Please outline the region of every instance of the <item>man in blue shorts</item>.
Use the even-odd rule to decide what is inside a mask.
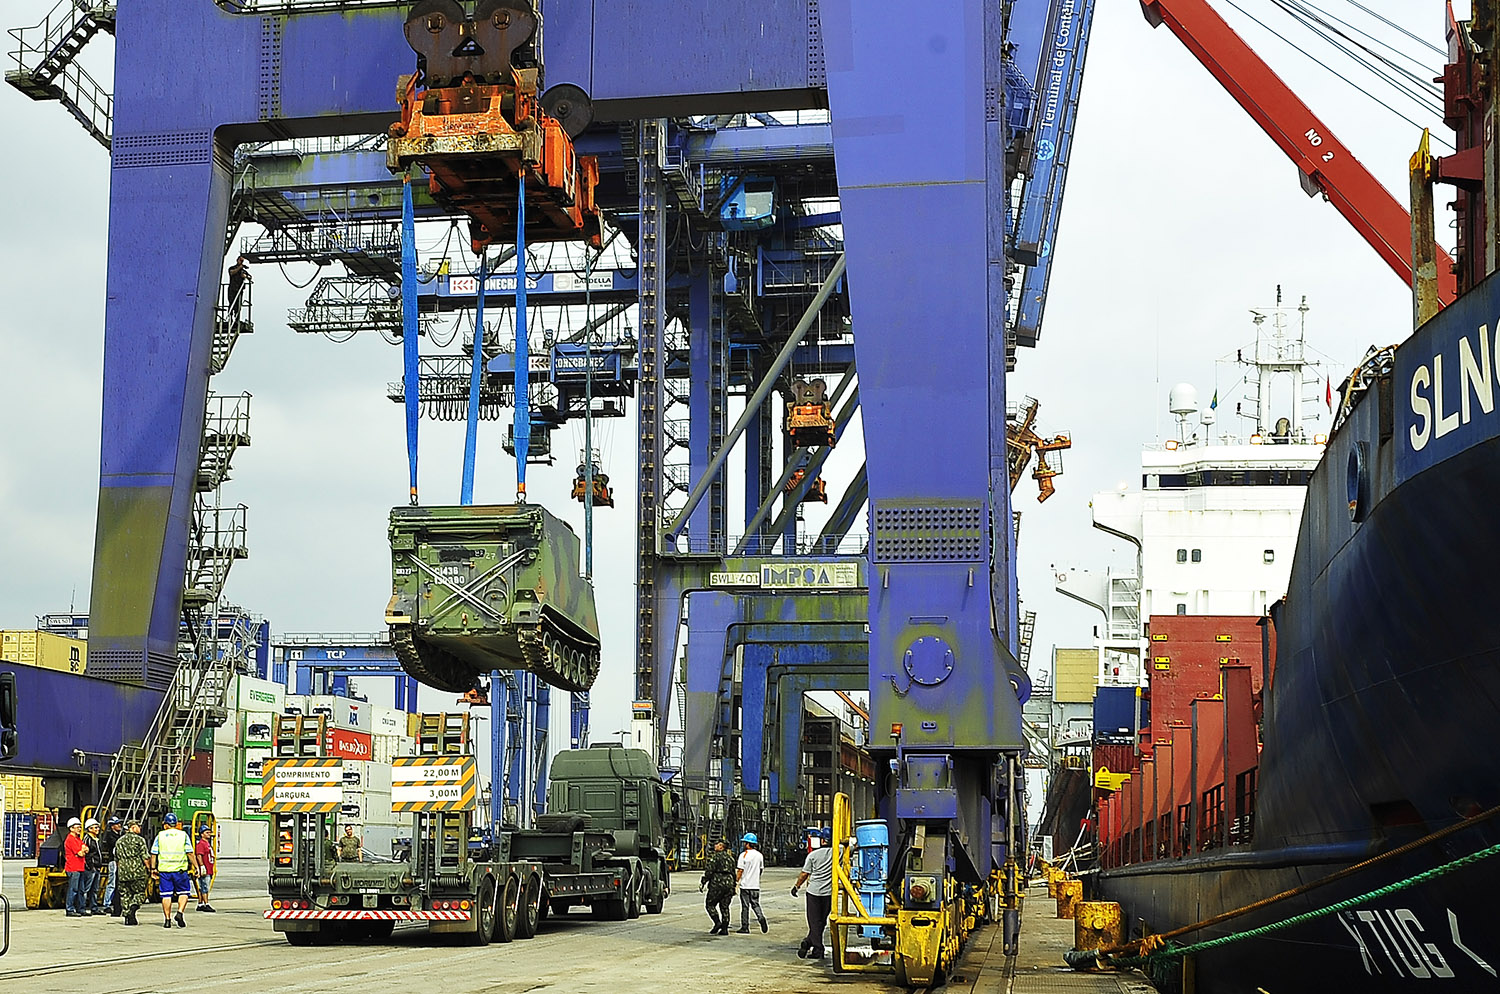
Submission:
[[[177,903],[175,921],[179,927],[186,927],[184,912],[192,890],[191,877],[199,873],[192,843],[187,834],[179,828],[177,815],[169,812],[163,818],[163,829],[157,836],[150,849],[153,876],[158,878],[164,916],[164,927],[171,929],[174,919],[172,908],[174,897]]]

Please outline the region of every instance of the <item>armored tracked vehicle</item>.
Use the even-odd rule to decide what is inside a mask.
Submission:
[[[599,629],[591,584],[580,576],[580,541],[568,525],[537,505],[520,504],[393,508],[389,522],[394,590],[386,612],[393,647],[406,672],[434,688],[460,693],[475,687],[477,678],[494,670],[528,670],[554,687],[576,692],[590,689],[600,665]]]

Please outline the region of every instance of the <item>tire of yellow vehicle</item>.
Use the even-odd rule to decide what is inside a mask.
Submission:
[[[495,939],[501,943],[508,943],[516,939],[521,897],[521,883],[516,877],[510,877],[506,883],[495,917]]]
[[[540,879],[535,875],[530,875],[527,880],[524,888],[521,892],[521,899],[516,922],[516,938],[529,939],[536,935],[541,916],[542,890]]]

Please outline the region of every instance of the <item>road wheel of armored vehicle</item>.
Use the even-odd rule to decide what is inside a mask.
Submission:
[[[468,937],[469,944],[480,946],[488,945],[495,930],[496,914],[497,888],[493,877],[486,877],[479,890],[477,903],[475,907],[476,931]]]
[[[518,880],[512,876],[506,883],[502,900],[497,910],[496,923],[496,939],[502,943],[508,943],[516,939],[521,899],[521,886]]]
[[[524,888],[517,921],[516,936],[522,939],[530,939],[536,935],[539,922],[541,918],[542,890],[539,878],[531,875],[527,881]]]

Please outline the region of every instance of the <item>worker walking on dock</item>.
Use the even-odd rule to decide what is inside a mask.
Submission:
[[[822,959],[824,952],[822,937],[832,905],[832,885],[834,850],[831,844],[831,830],[823,826],[817,834],[824,844],[808,853],[800,873],[791,891],[793,897],[798,896],[799,888],[806,884],[806,912],[809,932],[799,945],[798,956],[804,958]]]
[[[150,850],[154,863],[153,874],[158,878],[164,916],[164,928],[170,928],[174,921],[180,927],[187,927],[183,912],[192,893],[191,874],[197,874],[196,857],[189,836],[179,828],[177,815],[169,812],[163,819],[164,826],[153,843]],[[174,918],[172,911],[174,897],[177,911]]]
[[[117,869],[117,886],[116,897],[123,911],[125,925],[133,926],[139,924],[135,913],[146,901],[149,878],[147,845],[141,834],[140,822],[132,820],[128,829],[115,843],[114,852]]]
[[[750,914],[753,910],[763,933],[768,931],[768,923],[759,904],[760,880],[764,865],[764,859],[758,848],[758,836],[754,833],[747,833],[741,838],[745,848],[737,863],[737,877],[740,893],[742,924],[738,934],[748,934]]]
[[[704,871],[700,883],[700,891],[707,889],[705,907],[714,925],[711,934],[727,935],[730,918],[730,903],[735,890],[736,865],[734,856],[726,849],[724,842],[720,839],[706,858]]]
[[[213,912],[217,911],[209,903],[209,894],[213,880],[215,863],[212,834],[214,829],[210,826],[206,825],[200,829],[199,838],[195,847],[195,853],[197,860],[197,871],[194,878],[197,888],[198,901],[196,910],[200,912]]]

